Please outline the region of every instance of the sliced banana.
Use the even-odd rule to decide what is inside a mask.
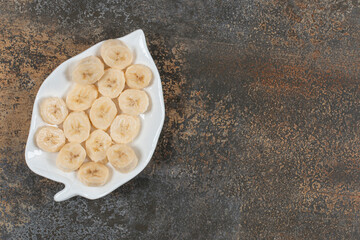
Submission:
[[[131,88],[137,89],[141,89],[146,87],[149,85],[152,78],[152,72],[149,67],[146,66],[141,64],[134,64],[127,68],[125,74],[126,80],[126,84]]]
[[[80,143],[88,139],[90,131],[91,126],[90,123],[88,116],[83,112],[71,112],[65,120],[63,124],[64,133],[69,142]]]
[[[72,72],[72,77],[73,81],[83,85],[88,84],[92,84],[99,80],[102,76],[104,73],[104,65],[101,60],[97,57],[93,56],[89,56],[81,60],[75,67]]]
[[[91,133],[89,138],[86,141],[86,152],[90,159],[96,162],[100,162],[106,158],[106,153],[107,149],[111,146],[112,142],[112,140],[110,136],[105,132],[101,130],[96,130]]]
[[[58,154],[56,159],[56,163],[57,167],[63,171],[68,172],[77,170],[82,164],[84,161],[86,157],[86,152],[84,148],[78,143],[68,143],[63,146],[63,147]]]
[[[123,71],[116,69],[110,68],[105,71],[105,72],[101,79],[99,80],[98,85],[98,89],[100,93],[104,96],[111,98],[115,98],[119,96],[119,94],[123,91],[125,84],[125,77]]]
[[[106,158],[105,158],[102,160],[96,162],[103,164],[107,164],[108,163],[108,159]]]
[[[48,126],[46,126],[39,129],[36,135],[36,142],[38,147],[43,150],[47,152],[58,152],[65,143],[65,136],[62,130],[56,127]]]
[[[130,49],[123,43],[119,40],[113,39],[112,40],[108,40],[103,43],[101,47],[101,56],[106,64],[109,66],[113,68],[120,69],[120,70],[125,68],[131,64],[133,59],[133,55]]]
[[[125,113],[133,115],[138,115],[145,112],[147,109],[149,105],[149,98],[145,91],[141,90],[132,89],[128,89],[121,93],[118,99],[120,109]]]
[[[114,168],[122,173],[127,173],[134,169],[137,165],[138,163],[138,159],[133,149],[130,147],[124,144],[118,144],[111,146],[107,151],[107,157],[109,161]]]
[[[109,178],[110,172],[108,167],[101,163],[93,162],[88,162],[83,164],[80,168],[78,172],[78,179],[84,184],[88,186],[101,186],[105,184]]]
[[[74,84],[74,85],[70,90],[66,98],[66,103],[69,109],[75,111],[83,111],[91,107],[92,103],[94,102],[98,95],[98,91],[94,85],[88,85]]]
[[[94,102],[90,110],[89,116],[93,126],[99,129],[105,130],[108,128],[115,117],[117,113],[117,109],[115,104],[110,98],[106,97],[100,97]]]
[[[125,114],[119,114],[114,120],[111,125],[110,130],[110,135],[113,140],[118,143],[128,143],[132,141],[138,134],[139,133],[141,124],[140,123],[140,119],[136,116]]]
[[[104,41],[101,46],[100,51],[101,56],[104,55],[104,51],[109,47],[115,46],[118,45],[126,45],[123,42],[117,39],[110,39],[105,41]]]
[[[62,98],[54,97],[50,97],[43,100],[40,105],[40,114],[43,120],[48,123],[57,125],[62,123],[65,119],[68,114],[68,110],[65,103]]]

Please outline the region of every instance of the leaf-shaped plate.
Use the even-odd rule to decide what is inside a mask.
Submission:
[[[35,99],[33,109],[30,129],[25,151],[25,157],[28,167],[37,174],[52,180],[65,184],[65,188],[54,196],[54,201],[63,201],[77,195],[90,199],[95,199],[103,197],[130,180],[140,173],[146,166],[150,160],[156,147],[159,136],[164,122],[165,114],[164,101],[160,76],[155,64],[148,50],[144,33],[142,30],[137,30],[119,39],[123,41],[134,52],[134,63],[139,64],[143,64],[151,68],[153,74],[153,78],[150,86],[145,89],[150,98],[150,103],[149,108],[145,113],[140,115],[142,126],[139,134],[135,140],[130,144],[134,149],[139,159],[139,163],[135,169],[129,173],[123,174],[117,171],[109,164],[111,172],[111,178],[104,186],[98,187],[88,187],[82,184],[76,177],[76,172],[65,173],[56,167],[55,162],[57,153],[51,153],[45,152],[38,148],[35,142],[35,135],[38,128],[47,124],[42,119],[39,112],[39,102],[46,97],[54,96],[64,98],[68,90],[72,84],[68,73],[70,68],[80,60],[91,55],[100,55],[100,50],[101,42],[93,46],[76,56],[69,59],[56,68],[46,79],[42,84]]]

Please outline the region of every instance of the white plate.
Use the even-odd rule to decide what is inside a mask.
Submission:
[[[133,171],[127,174],[121,174],[109,165],[112,173],[111,179],[103,187],[88,187],[82,184],[76,177],[76,172],[67,173],[63,172],[56,167],[55,162],[57,153],[48,153],[41,150],[36,146],[35,139],[35,134],[38,128],[46,124],[41,118],[39,112],[39,102],[44,98],[52,96],[65,97],[68,90],[72,83],[68,77],[69,67],[83,58],[91,55],[95,55],[99,56],[101,42],[93,46],[76,56],[64,62],[51,73],[42,84],[35,99],[32,116],[30,129],[25,151],[25,157],[28,167],[37,174],[52,180],[65,184],[65,188],[54,196],[54,201],[61,201],[66,200],[74,196],[79,195],[89,199],[95,199],[103,197],[133,178],[141,172],[149,162],[156,147],[159,136],[164,122],[165,114],[164,101],[160,76],[155,64],[148,50],[144,34],[142,30],[137,30],[119,39],[126,43],[129,48],[134,52],[134,63],[144,64],[151,68],[153,75],[152,83],[144,90],[150,95],[150,102],[149,109],[145,113],[140,115],[142,126],[138,137],[130,144],[134,149],[139,159],[139,164]]]

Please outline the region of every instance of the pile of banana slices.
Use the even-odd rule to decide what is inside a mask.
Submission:
[[[151,83],[152,77],[152,72],[149,67],[141,64],[133,64],[133,53],[124,43],[116,39],[112,39],[104,42],[101,46],[100,52],[102,60],[95,56],[90,56],[83,59],[74,66],[71,72],[71,78],[74,83],[67,95],[65,102],[62,98],[50,97],[42,100],[40,104],[40,115],[45,122],[54,126],[45,126],[38,129],[36,136],[37,146],[44,151],[51,152],[58,152],[55,165],[64,172],[78,171],[77,176],[82,183],[88,186],[102,186],[109,180],[110,172],[107,163],[109,162],[117,170],[122,173],[127,173],[133,170],[138,164],[138,159],[133,149],[126,144],[132,142],[137,136],[141,127],[141,122],[138,115],[144,113],[149,107],[149,96],[143,89]]]

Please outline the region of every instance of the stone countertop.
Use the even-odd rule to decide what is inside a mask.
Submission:
[[[345,1],[261,0],[223,1],[122,1],[20,0],[22,1],[0,1],[0,233],[0,239],[245,239],[358,239],[360,235],[360,5],[359,0]],[[92,201],[79,197],[58,203],[53,201],[54,194],[62,189],[63,185],[36,175],[28,169],[23,156],[30,123],[33,101],[42,82],[59,64],[100,41],[125,35],[139,28],[143,29],[147,38],[149,49],[158,67],[162,80],[166,109],[166,120],[156,151],[148,167],[134,179],[102,199]]]

